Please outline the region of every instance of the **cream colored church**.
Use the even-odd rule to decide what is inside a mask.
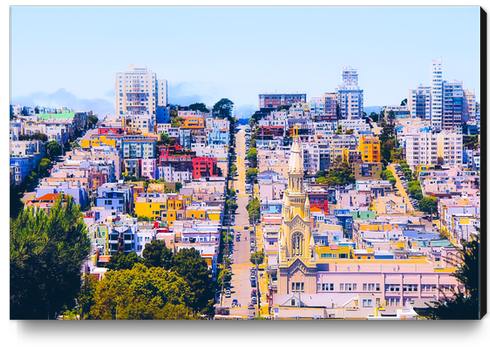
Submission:
[[[297,135],[295,133],[288,169],[288,187],[283,196],[283,221],[279,236],[278,282],[278,294],[289,294],[295,292],[301,292],[306,294],[310,294],[316,293],[317,279],[317,271],[315,257],[315,246],[312,232],[310,216],[310,203],[304,188],[303,178],[304,172],[300,148]]]

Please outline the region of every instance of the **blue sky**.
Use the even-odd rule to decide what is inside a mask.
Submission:
[[[475,91],[480,101],[479,56],[479,7],[216,7],[46,7],[15,7],[10,8],[10,103],[32,106],[63,107],[93,110],[101,115],[114,112],[114,81],[116,72],[126,71],[130,63],[146,67],[169,81],[169,103],[185,105],[195,102],[203,102],[211,106],[224,96],[235,102],[238,117],[247,117],[257,109],[258,94],[265,92],[306,92],[309,99],[339,87],[342,66],[358,68],[360,88],[364,89],[365,107],[398,104],[407,96],[408,90],[420,84],[429,85],[431,59],[443,57],[443,78],[449,81],[463,80],[465,88]]]

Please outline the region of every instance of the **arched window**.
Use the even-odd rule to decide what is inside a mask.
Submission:
[[[292,235],[292,256],[302,256],[303,251],[303,247],[304,241],[302,233],[298,232],[297,232]]]

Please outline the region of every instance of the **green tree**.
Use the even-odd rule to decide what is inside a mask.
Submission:
[[[225,283],[229,283],[231,281],[232,277],[231,272],[227,269],[221,269],[217,279],[217,284],[220,288],[221,287],[223,282]]]
[[[320,170],[316,172],[316,176],[319,177],[323,177],[325,176],[325,172],[324,170]]]
[[[93,115],[92,115],[90,116],[89,116],[87,120],[88,122],[88,126],[91,128],[95,128],[98,122],[99,121],[97,116]]]
[[[227,209],[233,214],[236,213],[237,207],[238,209],[238,204],[232,200],[231,199],[227,199],[229,200],[226,200]]]
[[[186,281],[192,293],[194,293],[194,299],[191,305],[195,312],[202,312],[205,314],[209,314],[213,311],[214,297],[213,282],[211,277],[211,273],[205,260],[201,256],[198,250],[191,248],[190,249],[184,248],[172,256],[172,271],[176,273]]]
[[[115,272],[108,272],[104,278],[97,285],[89,317],[91,319],[112,320],[116,319],[127,320],[188,319],[195,319],[191,306],[194,297],[191,289],[184,279],[175,272],[169,272],[162,268],[154,267],[149,269],[141,264],[137,264],[130,270],[123,270]]]
[[[247,170],[246,174],[246,178],[251,180],[254,181],[256,180],[258,173],[258,169],[254,168],[250,168],[252,169]]]
[[[172,266],[172,251],[166,247],[165,241],[161,240],[157,240],[153,239],[150,244],[146,244],[142,254],[144,259],[146,260],[146,266],[150,268],[153,267],[162,267],[168,271]]]
[[[58,198],[47,216],[42,210],[35,211],[31,208],[21,211],[16,219],[11,221],[10,228],[10,305],[11,319],[44,319],[53,318],[65,307],[74,307],[81,286],[80,271],[82,264],[88,257],[90,248],[90,241],[88,237],[82,214],[71,196],[67,194],[65,202]]]
[[[165,144],[170,144],[170,138],[167,134],[163,133],[161,133],[160,138],[161,141]]]
[[[175,182],[175,186],[176,192],[180,192],[180,190],[183,186],[181,182]]]
[[[204,103],[194,103],[188,106],[189,111],[190,110],[195,111],[199,111],[204,113],[208,113],[209,111]]]
[[[88,319],[90,311],[94,304],[95,304],[94,297],[97,285],[97,280],[93,276],[89,275],[85,275],[83,278],[83,282],[80,293],[78,297],[79,313],[81,319]]]
[[[250,262],[254,263],[253,264],[257,263],[257,265],[259,265],[263,263],[265,255],[264,254],[262,251],[258,251],[253,253],[252,253],[250,257]]]
[[[57,141],[53,140],[49,142],[48,143],[46,147],[48,152],[48,154],[50,159],[53,160],[58,156],[62,154],[62,150],[61,146]]]
[[[260,221],[260,202],[258,198],[254,198],[250,200],[251,201],[247,204],[246,208],[249,214],[249,220],[251,224],[255,221]]]
[[[122,252],[119,252],[115,254],[111,255],[110,259],[106,266],[107,269],[116,271],[123,270],[131,270],[136,263],[145,263],[145,260],[137,255],[135,251],[126,254]]]
[[[257,149],[255,148],[250,148],[247,153],[246,159],[249,160],[250,163],[254,162],[255,164],[257,161]]]
[[[230,175],[233,175],[231,176],[235,175],[236,171],[237,173],[237,169],[236,165],[233,165],[233,163],[230,167]]]
[[[232,111],[234,103],[230,100],[226,98],[221,98],[213,107],[213,114],[220,117],[225,118],[231,118],[232,114]]]
[[[176,116],[176,117],[172,119],[171,126],[172,127],[181,127],[183,123],[183,118],[179,116]]]
[[[327,180],[326,178],[322,176],[323,177],[319,177],[316,179],[316,183],[319,184],[327,184]]]
[[[420,200],[418,205],[420,211],[428,213],[437,213],[437,209],[438,203],[437,198],[433,197],[425,197]]]

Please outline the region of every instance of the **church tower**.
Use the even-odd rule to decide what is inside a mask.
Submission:
[[[279,237],[278,282],[278,294],[289,294],[297,292],[308,294],[316,293],[316,277],[315,246],[311,228],[310,211],[310,204],[309,199],[305,191],[303,182],[304,170],[298,136],[298,128],[295,126],[293,137],[293,142],[288,169],[288,187],[284,193],[283,198],[283,207],[282,224]]]

